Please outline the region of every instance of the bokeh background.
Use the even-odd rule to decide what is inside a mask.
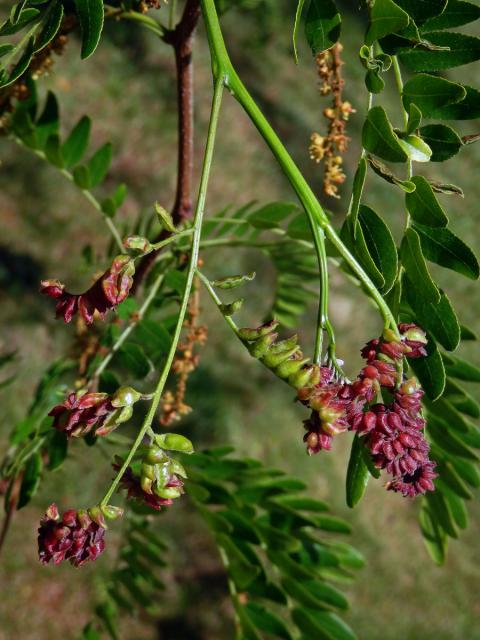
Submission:
[[[480,640],[478,505],[471,504],[471,528],[452,544],[445,567],[435,567],[423,546],[417,522],[418,504],[384,491],[381,482],[371,482],[364,500],[353,512],[344,505],[344,481],[350,437],[339,438],[332,452],[307,459],[301,439],[303,411],[292,402],[292,392],[246,355],[205,297],[201,316],[211,329],[199,368],[192,377],[186,400],[195,408],[182,427],[201,446],[230,443],[239,451],[285,469],[308,482],[310,494],[328,500],[335,512],[349,520],[353,526],[352,542],[368,560],[354,584],[345,586],[352,603],[346,619],[364,640]],[[57,277],[79,287],[88,280],[90,271],[83,249],[88,245],[100,261],[108,240],[100,219],[71,185],[53,169],[5,138],[0,143],[0,287],[0,351],[18,349],[17,358],[9,367],[17,380],[2,392],[0,403],[0,450],[5,449],[11,426],[24,415],[36,383],[48,362],[60,355],[70,342],[70,330],[52,318],[52,305],[37,294],[41,277]],[[100,47],[91,59],[81,63],[76,38],[40,84],[42,94],[49,88],[59,95],[66,131],[85,113],[93,117],[93,142],[112,141],[115,150],[110,184],[127,183],[130,193],[118,217],[121,225],[150,210],[155,199],[168,208],[173,200],[175,183],[176,105],[172,50],[132,24],[108,24]],[[348,190],[359,154],[359,134],[366,106],[362,69],[357,57],[365,28],[355,3],[342,2],[346,95],[357,111],[349,123],[350,149],[345,160],[349,180],[339,201],[321,196],[321,169],[307,158],[311,131],[323,132],[325,100],[318,93],[314,60],[300,41],[300,65],[294,65],[290,41],[295,3],[291,0],[256,0],[248,10],[232,10],[224,16],[225,34],[238,70],[338,225],[347,208]],[[0,562],[0,640],[53,640],[76,637],[89,618],[99,592],[98,577],[114,563],[114,548],[91,568],[41,567],[36,558],[36,527],[43,510],[54,500],[62,506],[93,503],[109,479],[108,465],[100,452],[78,445],[66,465],[46,478],[33,502],[16,516]],[[165,570],[166,593],[159,595],[159,618],[142,613],[122,625],[123,638],[143,640],[222,639],[233,637],[226,585],[219,559],[207,532],[189,511],[187,499],[157,519],[172,550],[172,566]],[[267,148],[237,104],[227,94],[222,114],[207,208],[211,214],[230,203],[237,207],[249,201],[294,200],[294,196]],[[454,231],[478,250],[480,216],[479,147],[470,144],[451,162],[418,167],[418,171],[440,180],[460,185],[466,198],[442,196]],[[332,268],[331,314],[347,371],[353,375],[360,364],[359,349],[367,339],[377,335],[381,324],[370,305],[341,273]],[[204,252],[205,271],[214,278],[255,268],[258,278],[249,286],[240,324],[259,323],[273,297],[275,274],[261,252],[232,249]],[[196,131],[196,169],[201,163],[211,92],[209,58],[202,26],[195,47]],[[365,200],[398,232],[404,217],[403,193],[374,176],[368,179]],[[475,283],[432,267],[465,323],[475,329],[480,308]],[[400,125],[400,107],[391,72],[380,100]],[[479,64],[465,67],[455,77],[474,85],[480,80]],[[311,346],[314,321],[314,308],[302,320],[302,340]],[[461,134],[474,133],[479,123],[460,123]],[[469,343],[469,356],[479,356],[479,348]]]

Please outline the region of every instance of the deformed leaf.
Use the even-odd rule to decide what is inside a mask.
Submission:
[[[415,192],[415,184],[410,180],[403,180],[394,175],[392,171],[384,164],[379,161],[369,154],[368,153],[367,159],[371,167],[376,174],[388,182],[397,186],[407,193]]]
[[[241,286],[246,283],[254,280],[256,273],[251,271],[250,273],[242,275],[228,276],[224,278],[216,280],[211,281],[212,286],[221,289],[232,289]]]

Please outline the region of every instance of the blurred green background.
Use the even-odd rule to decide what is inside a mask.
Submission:
[[[209,340],[202,352],[201,365],[192,377],[186,401],[195,408],[184,425],[198,448],[215,443],[232,443],[240,454],[248,454],[285,469],[308,482],[310,494],[325,499],[353,525],[352,543],[365,555],[367,563],[355,583],[346,587],[352,603],[346,619],[364,640],[480,640],[478,505],[471,505],[471,528],[452,544],[445,568],[434,566],[423,546],[416,518],[419,505],[384,490],[381,481],[371,482],[363,502],[352,512],[344,504],[344,478],[351,436],[339,437],[332,452],[307,459],[302,442],[304,412],[292,402],[292,392],[243,352],[205,296],[202,301],[202,319],[209,324]],[[52,318],[52,305],[37,294],[41,277],[57,277],[74,287],[88,281],[91,269],[81,254],[87,244],[101,263],[107,240],[100,220],[75,189],[54,170],[5,138],[0,145],[0,213],[2,221],[0,244],[1,322],[0,351],[18,349],[18,359],[10,366],[17,380],[1,394],[0,448],[4,449],[11,426],[24,415],[37,381],[46,365],[68,347],[71,331]],[[93,117],[93,140],[98,145],[109,139],[115,147],[110,184],[127,183],[130,193],[118,217],[122,223],[131,220],[157,200],[167,208],[173,201],[175,181],[176,108],[173,51],[132,24],[109,24],[100,48],[88,62],[80,62],[78,41],[74,38],[47,78],[40,80],[41,90],[53,89],[60,98],[63,125],[68,130],[83,113]],[[345,161],[348,179],[339,202],[321,196],[321,169],[308,159],[309,135],[325,128],[322,112],[327,102],[318,94],[315,63],[301,41],[299,66],[294,65],[291,48],[291,32],[295,2],[283,0],[257,1],[243,12],[235,9],[224,16],[225,35],[238,70],[327,208],[331,209],[339,226],[348,204],[348,190],[359,154],[359,135],[367,98],[363,84],[363,69],[357,59],[364,28],[355,3],[343,2],[343,29],[345,94],[356,110],[347,128],[352,139]],[[36,560],[36,527],[40,516],[53,499],[64,507],[93,502],[109,479],[108,461],[79,443],[65,466],[47,477],[34,501],[16,517],[0,563],[0,639],[45,640],[75,637],[88,619],[97,594],[97,576],[114,563],[115,532],[110,549],[93,568],[41,567]],[[216,551],[201,524],[189,513],[187,499],[157,520],[173,550],[173,567],[165,570],[166,593],[160,596],[161,617],[155,621],[144,613],[124,624],[124,639],[232,638],[227,590]],[[295,200],[290,188],[260,137],[233,99],[225,97],[208,200],[208,213],[214,213],[230,202],[237,207],[249,201]],[[360,362],[359,350],[365,341],[379,333],[380,321],[366,300],[340,272],[331,268],[331,314],[347,372],[354,376]],[[441,196],[455,232],[478,250],[480,146],[470,145],[453,162],[417,167],[418,172],[463,187],[465,198]],[[204,269],[212,278],[255,269],[258,277],[247,290],[247,302],[239,320],[242,325],[259,323],[273,298],[274,273],[263,255],[256,251],[222,250],[204,252]],[[196,167],[201,164],[211,91],[209,59],[203,30],[200,26],[195,51],[196,124]],[[404,214],[403,193],[374,176],[368,180],[364,199],[397,231],[402,227]],[[466,325],[476,328],[479,308],[475,283],[432,268]],[[386,89],[378,99],[400,125],[399,101],[390,72]],[[302,319],[302,342],[311,346],[315,309]],[[461,69],[460,78],[475,86],[480,78],[478,64]],[[461,134],[474,133],[476,123],[459,124]],[[470,357],[480,351],[469,343]]]

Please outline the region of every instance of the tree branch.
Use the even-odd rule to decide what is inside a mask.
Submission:
[[[178,161],[176,194],[172,212],[172,217],[175,225],[180,225],[192,216],[192,193],[194,141],[193,106],[194,99],[192,54],[194,33],[200,16],[200,0],[187,0],[182,17],[174,30],[166,32],[163,38],[165,42],[172,45],[175,55],[177,86],[178,122]],[[134,293],[155,262],[158,250],[144,257],[137,268],[133,289]],[[168,232],[162,232],[156,240],[162,240],[169,236]]]

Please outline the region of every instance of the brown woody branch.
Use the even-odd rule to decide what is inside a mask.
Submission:
[[[191,217],[192,209],[193,153],[194,149],[193,122],[193,99],[194,95],[192,55],[194,34],[200,15],[200,0],[187,0],[182,17],[175,29],[167,32],[164,37],[165,42],[172,45],[175,55],[177,84],[178,122],[178,161],[176,194],[172,212],[172,217],[175,225],[179,225]],[[158,250],[149,254],[142,259],[137,268],[132,293],[136,290],[155,262]],[[168,238],[169,232],[162,232],[156,241]]]

